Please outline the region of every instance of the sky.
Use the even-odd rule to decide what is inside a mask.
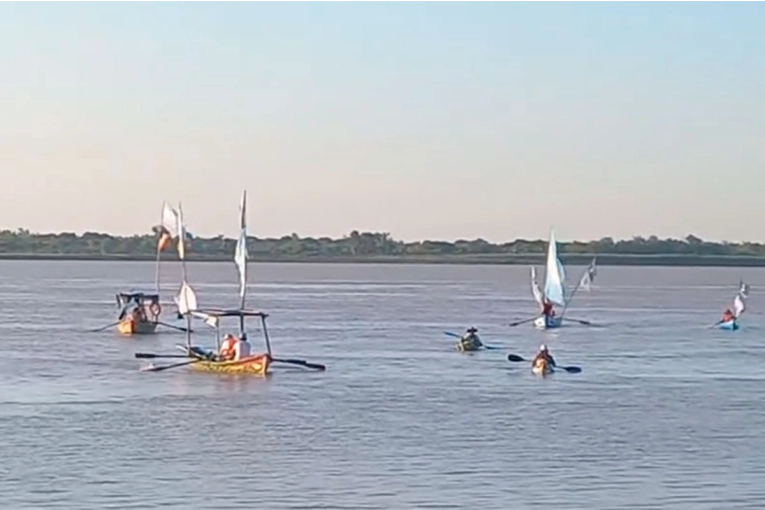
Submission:
[[[479,238],[495,241],[546,237],[553,226],[559,241],[642,236],[683,237],[691,233],[709,240],[765,241],[765,7],[760,3],[143,3],[17,3],[0,5],[0,229],[26,228],[36,232],[100,231],[118,234],[146,233],[160,220],[162,202],[182,203],[188,230],[198,236],[235,235],[241,191],[248,190],[249,232],[257,237],[291,235],[340,237],[354,230],[387,232],[401,240]]]

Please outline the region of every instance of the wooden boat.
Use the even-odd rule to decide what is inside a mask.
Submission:
[[[535,299],[541,307],[546,300],[551,304],[561,306],[562,310],[559,315],[541,315],[531,323],[538,329],[552,329],[562,327],[565,313],[574,296],[580,287],[588,288],[596,273],[595,263],[596,259],[594,258],[571,293],[566,285],[566,274],[563,265],[558,256],[557,249],[557,244],[553,230],[551,228],[547,255],[544,290],[540,289],[536,279],[536,269],[531,267],[531,279],[532,293]]]
[[[257,311],[236,309],[232,310],[212,309],[205,309],[192,312],[195,317],[202,318],[209,324],[214,325],[216,332],[216,341],[217,347],[214,351],[197,346],[177,346],[185,351],[190,358],[201,360],[188,365],[193,371],[229,374],[267,376],[273,360],[266,322],[268,314]],[[246,341],[247,337],[244,326],[246,318],[255,317],[260,318],[266,352],[250,355],[238,360],[219,360],[217,354],[220,350],[221,340],[221,318],[233,318],[238,319],[240,329],[238,338]]]
[[[532,366],[532,373],[543,377],[550,374],[554,373],[554,369],[550,363],[544,358],[538,358]]]
[[[160,271],[161,253],[173,236],[173,232],[177,232],[178,212],[164,202],[162,213],[161,224],[157,227],[159,237],[157,247],[155,285],[157,291],[153,293],[131,292],[122,292],[117,295],[117,302],[120,310],[116,327],[120,335],[152,334],[156,332],[162,310],[159,300],[160,290]],[[131,313],[136,309],[139,313]]]
[[[117,302],[120,309],[118,319],[117,330],[119,334],[127,336],[134,335],[138,335],[153,334],[156,330],[161,312],[161,307],[159,303],[159,296],[156,294],[147,294],[139,292],[131,293],[120,293],[116,295]]]

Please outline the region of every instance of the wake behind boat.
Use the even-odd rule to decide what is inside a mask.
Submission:
[[[596,258],[593,259],[574,289],[570,293],[566,285],[566,275],[564,267],[558,256],[557,245],[553,229],[551,229],[547,255],[544,291],[539,288],[536,277],[536,268],[531,266],[531,283],[533,296],[541,308],[541,315],[533,320],[534,326],[538,329],[548,329],[559,328],[563,323],[565,313],[574,296],[580,287],[589,288],[596,274]],[[555,304],[563,308],[559,316],[554,309]],[[576,321],[581,323],[585,321]]]

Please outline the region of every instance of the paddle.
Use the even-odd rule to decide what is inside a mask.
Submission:
[[[202,361],[201,359],[194,359],[182,362],[169,365],[161,366],[157,367],[153,366],[145,367],[140,370],[145,371],[150,371],[155,372],[188,365]]]
[[[567,318],[566,320],[573,321],[578,323],[582,325],[589,326],[593,326],[593,325],[590,321],[584,320],[575,319],[571,318]]]
[[[490,346],[483,344],[482,343],[482,348],[484,348],[488,350],[498,350],[503,349],[502,347],[498,346]],[[443,332],[445,335],[460,339],[462,338],[462,335],[457,334],[452,332],[445,332],[447,331]]]
[[[530,322],[531,322],[537,319],[540,316],[535,316],[535,317],[528,319],[523,320],[512,323],[509,324],[509,327],[513,327]]]
[[[142,359],[168,358],[187,358],[190,356],[179,354],[164,354],[142,353],[135,353],[135,358]]]
[[[188,332],[193,333],[194,331],[192,330],[188,330],[184,327],[180,327],[176,326],[163,322],[159,321],[158,324],[163,326],[183,332]]]
[[[119,321],[113,323],[103,327],[91,330],[88,330],[88,332],[100,332],[117,325],[121,322]]]
[[[310,368],[322,371],[326,370],[326,366],[322,364],[318,364],[310,363],[304,360],[296,359],[292,359],[270,358],[274,362],[278,362],[288,364],[292,364],[307,367],[305,368]]]
[[[579,373],[582,371],[580,367],[572,366],[563,366],[557,365],[553,368],[563,370],[569,373]],[[529,361],[520,356],[513,354],[508,354],[507,359],[512,362],[529,362]]]

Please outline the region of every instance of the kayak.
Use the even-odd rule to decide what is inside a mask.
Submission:
[[[538,329],[550,329],[557,328],[561,327],[562,323],[562,317],[556,317],[542,316],[534,320],[533,325]]]
[[[471,352],[480,350],[483,346],[480,341],[474,342],[476,341],[462,341],[462,340],[456,343],[456,349],[463,352]]]
[[[739,327],[736,319],[731,319],[731,320],[724,322],[722,322],[718,324],[718,328],[724,330],[729,330],[734,331],[739,329]]]
[[[539,358],[532,366],[532,373],[536,375],[545,376],[554,373],[553,367],[543,358]]]

